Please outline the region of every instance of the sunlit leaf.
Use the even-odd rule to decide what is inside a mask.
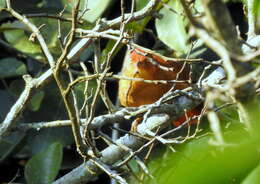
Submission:
[[[104,11],[108,6],[110,2],[110,0],[93,0],[89,1],[85,1],[85,5],[84,6],[88,9],[90,9],[84,14],[83,19],[84,19],[90,22],[94,22],[101,16]]]
[[[0,31],[3,31],[6,39],[12,46],[19,50],[32,56],[37,58],[37,59],[45,61],[45,57],[43,53],[40,45],[35,35],[32,34],[31,30],[30,30],[23,24],[19,22],[15,21],[16,22],[4,24]],[[58,34],[59,28],[57,22],[58,21],[54,19],[42,18],[31,18],[30,21],[38,27],[40,27],[40,31],[50,51],[55,55],[59,55],[61,51],[58,42]],[[62,36],[61,34],[62,39],[67,36],[68,30],[69,32],[70,23],[66,22],[68,23],[62,23],[61,30]]]
[[[258,165],[244,180],[241,184],[255,184],[260,183],[260,165]]]
[[[155,25],[158,36],[160,40],[164,42],[167,46],[175,50],[177,55],[186,54],[190,47],[190,45],[188,42],[189,36],[187,30],[188,22],[183,13],[182,7],[179,1],[171,0],[170,0],[166,6],[166,7],[162,8],[160,12],[159,12],[163,17],[159,19],[156,19]],[[193,9],[192,9],[194,13],[202,12],[203,10],[200,1],[196,1]]]
[[[139,10],[145,7],[145,5],[150,1],[148,0],[135,0],[136,2],[136,9]]]
[[[171,0],[168,4],[171,8],[177,12],[178,12],[178,14],[171,11],[167,8],[165,7],[159,12],[164,16],[160,19],[156,19],[156,24],[155,24],[159,39],[165,43],[168,46],[176,51],[180,54],[185,54],[189,47],[187,43],[188,38],[188,34],[186,31],[185,27],[187,26],[187,22],[182,15],[180,15],[182,11],[182,9],[181,5],[179,1],[175,1]]]
[[[249,139],[247,134],[246,134],[241,130],[231,130],[230,132],[226,132],[225,137],[227,141],[227,146],[215,146],[208,144],[212,136],[207,136],[194,140],[178,149],[176,153],[171,152],[165,156],[160,156],[160,158],[151,162],[150,165],[150,170],[155,178],[153,181],[157,182],[158,184],[165,183],[177,184],[182,183],[182,184],[195,183],[203,184],[212,183],[230,183],[234,182],[238,183],[247,173],[259,163],[260,159],[260,155],[258,151],[259,147],[257,141]],[[149,178],[146,183],[154,183]]]
[[[30,54],[34,54],[42,52],[39,45],[29,41],[29,35],[25,34],[26,33],[22,30],[9,30],[4,32],[4,35],[6,39],[11,45],[17,49],[22,51],[23,52]]]
[[[80,6],[80,13],[84,13],[82,17],[85,20],[92,23],[96,21],[97,19],[101,17],[102,14],[106,9],[109,5],[111,0],[82,0]],[[63,4],[66,5],[68,10],[71,11],[75,3],[75,1],[71,0],[73,1],[68,2],[68,0],[62,0]],[[80,16],[83,14],[79,14]]]
[[[259,35],[260,33],[260,1],[258,0],[254,0],[253,10],[256,21],[256,31]]]
[[[135,22],[135,21],[128,24],[127,27],[129,29],[134,30],[135,33],[141,33],[151,18],[151,16],[148,16],[143,19]],[[149,1],[150,0],[136,0],[136,9],[137,11],[140,10],[146,6]]]
[[[6,6],[6,1],[2,0],[1,2],[0,0],[0,9],[3,8],[7,7]]]

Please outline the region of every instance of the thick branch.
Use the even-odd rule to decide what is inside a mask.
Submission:
[[[173,120],[181,116],[186,109],[191,109],[201,103],[201,101],[192,99],[185,96],[181,96],[173,100],[171,104],[163,104],[153,109],[151,116],[147,118],[147,121],[140,124],[137,129],[138,132],[143,135],[150,135],[149,133],[153,130],[166,125]],[[111,145],[102,151],[100,161],[111,166],[119,160],[125,157],[129,152],[125,149],[118,145],[123,145],[135,151],[143,146],[145,141],[131,135],[127,134],[116,141],[117,145],[112,145]],[[87,182],[100,173],[102,171],[90,160],[85,163],[81,165],[66,175],[55,181],[53,184],[75,184]],[[217,85],[225,76],[224,71],[219,68],[208,77],[202,82],[203,87],[212,86]],[[109,123],[115,123],[113,117],[113,116],[106,115],[95,118],[93,122],[99,124],[95,128],[103,125]],[[126,115],[127,111],[122,111],[121,113],[117,114],[119,119],[123,121]],[[191,95],[195,97],[199,95],[198,92],[190,92]],[[102,122],[106,120],[106,123]],[[205,82],[208,81],[208,83]],[[138,110],[141,111],[141,109]]]
[[[174,100],[173,104],[165,104],[158,107],[159,108],[154,111],[158,112],[160,111],[165,113],[155,114],[149,117],[146,122],[139,125],[137,129],[140,134],[144,135],[150,135],[146,133],[170,122],[175,119],[176,119],[182,115],[185,109],[191,109],[198,105],[201,101],[195,101],[189,98],[183,96]],[[118,145],[124,145],[134,151],[141,147],[145,142],[134,136],[127,134],[116,141],[117,145],[113,145],[110,146],[101,152],[102,158],[101,156],[100,161],[106,164],[111,165],[121,159],[127,155],[128,151],[119,146]],[[83,164],[66,175],[54,182],[54,184],[70,184],[83,183],[88,181],[102,171],[90,160]],[[166,113],[170,113],[173,116],[170,116]],[[195,91],[193,95],[198,95]]]

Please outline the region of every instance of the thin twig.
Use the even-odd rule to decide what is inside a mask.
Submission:
[[[35,13],[33,14],[26,14],[25,16],[29,18],[44,18],[57,19],[61,21],[70,22],[72,22],[72,19],[70,18],[66,18],[59,15],[57,16],[58,15],[54,15],[46,13]],[[82,21],[78,21],[78,24],[82,24],[83,23]]]

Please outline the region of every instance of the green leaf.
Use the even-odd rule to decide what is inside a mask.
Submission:
[[[80,60],[84,61],[89,60],[92,55],[93,55],[94,50],[93,47],[94,49],[93,44],[91,44],[91,46],[90,44],[88,48],[83,50],[80,55]]]
[[[75,89],[75,93],[78,98],[77,97],[78,101],[78,105],[81,107],[83,105],[85,97],[84,92],[85,90],[85,83],[83,82],[78,84],[77,84],[74,89]],[[89,95],[92,94],[90,93],[95,94],[97,86],[97,84],[95,80],[90,80],[89,82],[88,80],[88,85],[87,96],[91,96]],[[100,98],[98,98],[97,104],[101,103],[100,102]],[[93,98],[93,95],[89,100],[90,103]],[[86,99],[87,98],[89,97],[86,97]]]
[[[193,140],[186,144],[176,148],[176,152],[170,152],[164,155],[160,155],[158,159],[150,162],[149,169],[154,177],[153,181],[150,179],[143,183],[155,183],[159,184],[167,183],[176,184],[180,183],[182,184],[197,183],[195,184],[220,183],[224,184],[233,183],[239,183],[239,181],[247,175],[248,171],[255,167],[260,160],[259,147],[258,143],[260,138],[255,136],[252,140],[249,135],[241,128],[233,128],[225,132],[224,135],[227,145],[214,146],[209,143],[213,136],[206,136]]]
[[[62,145],[58,142],[51,144],[47,149],[37,154],[31,158],[28,162],[25,167],[25,177],[28,184],[47,184],[52,182],[56,177],[59,171],[61,165],[62,157]]]
[[[13,94],[12,95],[18,98],[19,96],[22,92],[25,86],[25,81],[21,79],[17,79],[15,80],[14,80],[10,83],[9,87],[9,91]]]
[[[0,78],[2,78],[18,76],[25,74],[26,74],[26,67],[24,63],[20,61],[15,58],[5,58],[0,60]]]
[[[105,62],[109,53],[113,48],[116,42],[113,40],[109,40],[106,45],[106,47],[102,50],[101,57],[101,61],[102,63]],[[112,55],[111,58],[111,59],[115,58],[113,57],[116,56],[116,55],[121,49],[124,45],[123,44],[119,44]]]
[[[256,21],[256,30],[257,34],[260,34],[260,1],[258,0],[254,0],[253,9],[254,14]]]
[[[39,91],[41,92],[36,93],[31,99],[28,107],[30,110],[36,112],[34,111],[38,111],[41,105],[42,101],[44,97],[44,91]]]
[[[131,168],[133,172],[138,173],[136,172],[140,172],[140,168],[137,162],[135,162],[137,161],[133,159],[128,162],[130,163],[128,163]]]
[[[67,146],[73,144],[74,142],[73,136],[72,134],[71,127],[66,126],[68,127],[55,127],[50,128],[38,129],[33,131],[29,131],[27,134],[26,139],[26,145],[23,150],[23,154],[24,153],[29,156],[36,154],[48,148],[51,143],[57,142],[61,143],[63,146]],[[39,114],[41,113],[46,116],[51,113],[42,113],[41,110],[36,113]]]
[[[19,50],[28,54],[35,54],[41,52],[40,46],[37,44],[32,43],[34,42],[29,41],[29,35],[26,34],[24,30],[8,30],[9,29],[14,29],[16,28],[15,25],[10,25],[9,27],[6,25],[5,24],[5,29],[7,29],[7,31],[4,32],[5,39],[14,47]]]
[[[25,131],[13,131],[10,135],[3,137],[5,138],[0,139],[0,162],[1,162],[12,153],[12,152],[19,144],[25,136],[26,135]]]
[[[126,28],[132,30],[134,30],[135,33],[141,33],[144,29],[148,22],[150,21],[151,17],[152,16],[147,16],[143,19],[138,21],[131,22],[128,24],[127,24]],[[146,6],[149,1],[150,0],[136,0],[136,11],[140,10]]]
[[[171,11],[167,8],[166,7],[162,8],[160,12],[163,16],[164,17],[160,19],[156,19],[156,23],[155,24],[159,39],[165,43],[168,46],[176,51],[178,55],[183,54],[187,52],[189,48],[189,46],[187,43],[188,37],[188,33],[187,33],[185,28],[187,25],[187,21],[185,21],[183,16],[179,15],[182,11],[182,9],[181,5],[179,1],[175,1],[171,0],[168,4],[171,8],[177,12],[179,13],[177,14]]]
[[[5,0],[1,0],[0,3],[0,9],[3,8],[7,7],[6,6],[6,1]]]
[[[43,0],[42,5],[44,7],[49,8],[53,8],[60,9],[60,12],[63,8],[62,4],[60,0],[56,1],[58,0],[55,1],[51,0]]]
[[[170,0],[167,5],[169,6],[162,8],[160,12],[158,12],[164,16],[160,19],[156,19],[155,26],[158,36],[159,39],[163,42],[169,47],[176,51],[176,55],[180,55],[188,53],[187,52],[190,48],[190,43],[188,43],[189,36],[187,30],[188,23],[186,18],[183,15],[183,10],[181,5],[179,1],[174,0]],[[194,8],[193,6],[192,12],[197,13],[203,12],[203,8],[200,1],[195,1]],[[198,47],[201,43],[197,45],[195,46]]]
[[[257,11],[260,9],[260,1],[258,0],[254,0],[253,7],[253,13],[256,15],[260,13],[260,12]]]
[[[86,9],[89,9],[84,15],[82,18],[88,21],[93,23],[94,22],[99,18],[106,9],[108,6],[110,2],[110,0],[92,0],[90,1],[85,1],[85,2],[84,6],[88,8]]]
[[[56,127],[33,130],[27,132],[26,141],[26,145],[23,150],[23,153],[30,156],[36,154],[41,151],[47,149],[49,145],[55,142],[58,142],[65,146],[71,145],[74,141],[71,129],[71,127],[68,126],[64,127]],[[55,82],[51,81],[44,89],[44,98],[41,103],[39,110],[35,112],[27,111],[26,115],[26,119],[25,123],[30,122],[41,122],[65,119],[67,118],[66,110],[61,99],[60,93]],[[84,96],[79,100],[84,100]]]
[[[106,9],[109,5],[111,0],[82,0],[80,4],[80,8],[81,12],[84,12],[84,13],[85,14],[81,17],[85,20],[91,23],[94,23],[97,19],[101,17],[102,14]],[[63,4],[68,6],[68,10],[71,11],[74,4],[74,3],[72,0],[69,4],[67,0],[62,0]],[[83,11],[87,9],[88,9],[87,11]]]
[[[5,117],[9,111],[12,106],[14,102],[12,99],[12,97],[8,91],[6,90],[0,90],[0,100],[1,104],[5,104],[4,105],[0,105],[0,124],[5,118]]]
[[[37,38],[32,36],[31,31],[21,23],[17,21],[14,21],[16,22],[4,24],[0,29],[0,31],[3,31],[5,38],[12,46],[21,51],[34,57],[39,60],[46,61],[46,59],[43,53],[42,52],[40,44],[38,42]],[[38,27],[41,27],[40,31],[49,49],[54,56],[56,56],[60,54],[61,53],[61,49],[59,48],[58,39],[58,32],[59,28],[58,27],[57,20],[53,19],[43,18],[31,18],[30,21],[32,23]],[[65,23],[63,22],[61,26],[62,39],[66,36],[69,31],[70,25],[71,24],[67,22]]]
[[[260,165],[258,165],[244,180],[242,183],[243,184],[255,184],[260,183]]]
[[[150,0],[135,0],[136,2],[136,9],[139,10],[140,10],[146,6],[149,1]]]

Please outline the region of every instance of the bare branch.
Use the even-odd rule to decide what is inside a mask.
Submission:
[[[159,106],[154,107],[150,115],[147,119],[147,121],[143,123],[138,126],[138,132],[145,136],[148,132],[163,126],[167,125],[168,123],[182,115],[185,109],[190,109],[202,102],[195,100],[189,98],[185,96],[181,96],[173,100],[171,104],[163,104]],[[106,164],[112,165],[121,159],[125,157],[129,152],[118,145],[123,145],[134,151],[139,149],[145,145],[145,140],[138,137],[131,135],[127,134],[116,141],[117,145],[111,145],[102,151],[100,161]],[[66,175],[55,181],[53,184],[64,184],[68,183],[73,184],[86,182],[92,179],[95,175],[100,173],[102,171],[90,161],[87,162],[78,167]],[[110,116],[110,114],[94,118],[94,119],[91,125],[96,128],[108,123],[114,123],[117,121],[124,121],[126,115],[130,113],[126,108],[121,111],[116,112]],[[217,72],[205,79],[205,80],[210,81],[214,81],[218,83],[222,80],[224,76],[223,72],[222,78],[219,77],[219,73]],[[198,95],[197,92],[191,92],[194,96]],[[213,78],[217,76],[218,79],[214,80],[208,78]],[[134,108],[132,109],[138,110],[138,108]]]

